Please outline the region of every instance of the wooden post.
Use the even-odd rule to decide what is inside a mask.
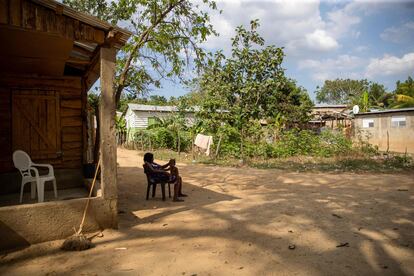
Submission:
[[[388,155],[389,151],[389,132],[387,129],[387,148],[386,152]]]
[[[101,137],[101,185],[103,198],[108,200],[117,199],[117,150],[116,141],[115,118],[116,103],[115,102],[114,84],[116,53],[115,48],[108,48],[100,47],[100,79],[101,89],[100,106],[99,110],[101,123],[100,131]]]
[[[222,139],[222,134],[220,134],[219,139],[216,150],[215,155],[215,159],[219,158],[218,157],[220,147]]]
[[[191,137],[192,141],[192,162],[195,162],[195,158],[194,143],[195,141],[194,136],[194,132],[192,135],[192,139]]]
[[[180,145],[181,147],[180,135],[179,130],[177,130],[177,147],[179,157],[180,155]]]

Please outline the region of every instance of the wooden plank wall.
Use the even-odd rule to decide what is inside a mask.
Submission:
[[[11,97],[10,90],[6,88],[0,86],[0,172],[4,171],[3,172],[12,170],[11,154],[11,114],[10,110],[11,106]]]
[[[57,168],[81,168],[83,162],[84,132],[83,125],[85,121],[83,109],[85,98],[82,94],[81,78],[67,77],[54,79],[46,78],[30,78],[10,77],[8,78],[0,77],[0,147],[0,172],[5,172],[13,169],[11,153],[12,146],[11,135],[12,116],[11,111],[11,91],[17,89],[46,89],[58,91],[60,100],[60,130],[62,154],[58,160],[42,160],[42,162],[50,162]]]
[[[61,121],[62,153],[62,166],[66,168],[77,168],[82,165],[83,161],[83,121],[86,125],[86,120],[83,120],[81,89],[78,89],[76,95],[73,90],[67,90],[61,93],[61,103],[60,107]]]
[[[100,30],[72,18],[62,15],[62,10],[58,4],[55,11],[37,4],[29,0],[0,0],[0,24],[5,24],[24,28],[26,29],[52,33],[69,38],[67,39],[103,44],[105,37],[104,31]]]

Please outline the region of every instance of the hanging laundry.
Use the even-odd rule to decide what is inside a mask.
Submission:
[[[210,148],[213,143],[213,138],[214,137],[201,134],[197,134],[194,144],[205,152],[205,153],[208,157],[210,154]]]

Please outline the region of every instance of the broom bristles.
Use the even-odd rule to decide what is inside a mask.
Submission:
[[[95,172],[94,178],[92,184],[90,188],[89,194],[83,213],[82,219],[78,231],[74,226],[73,229],[75,232],[75,234],[64,241],[61,247],[62,250],[71,251],[80,251],[89,249],[95,246],[93,244],[90,239],[88,239],[82,232],[84,224],[86,218],[86,214],[88,209],[93,190],[97,177],[99,168],[101,163],[101,159],[99,159]]]
[[[93,244],[85,235],[78,233],[74,235],[65,240],[61,247],[62,250],[69,251],[81,251],[89,249],[95,246]]]

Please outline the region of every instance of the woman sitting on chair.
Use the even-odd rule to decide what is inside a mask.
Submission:
[[[154,162],[154,158],[153,154],[148,152],[144,156],[144,167],[145,173],[148,173],[151,179],[156,182],[166,182],[174,184],[174,194],[173,201],[178,202],[185,201],[178,198],[188,196],[182,193],[182,182],[181,178],[178,174],[178,170],[175,166],[175,160],[170,160],[167,164],[161,165]],[[174,173],[170,174],[167,170],[171,170],[172,166]]]

